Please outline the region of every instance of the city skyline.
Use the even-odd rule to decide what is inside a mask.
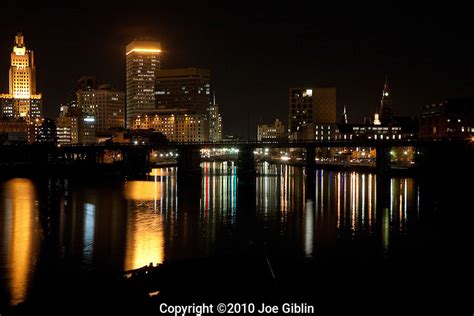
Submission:
[[[363,12],[361,7],[353,15],[330,8],[314,16],[299,9],[299,19],[285,12],[286,7],[275,6],[269,11],[258,5],[251,10],[247,8],[218,8],[194,12],[192,6],[182,10],[167,5],[157,11],[153,5],[148,11],[134,9],[127,13],[120,7],[111,8],[112,16],[128,18],[120,19],[100,15],[108,8],[99,5],[95,11],[87,13],[80,8],[44,8],[38,12],[26,8],[3,20],[4,37],[0,40],[1,69],[5,74],[13,35],[22,30],[29,48],[35,51],[38,76],[38,89],[43,95],[45,116],[57,117],[59,105],[69,100],[75,82],[83,75],[96,75],[101,82],[109,82],[119,90],[125,91],[125,63],[124,48],[130,41],[143,36],[154,36],[163,46],[162,68],[200,67],[212,70],[217,101],[225,121],[224,134],[247,135],[247,112],[252,111],[250,125],[252,131],[261,118],[263,122],[271,122],[278,116],[286,125],[288,88],[296,86],[335,86],[338,92],[337,117],[342,114],[342,107],[346,106],[350,122],[361,122],[363,116],[373,114],[380,101],[380,93],[387,73],[389,77],[394,113],[404,115],[420,115],[422,106],[440,102],[446,98],[472,95],[473,85],[469,71],[472,67],[472,44],[469,39],[469,27],[462,15],[472,12],[471,8],[454,11],[461,17],[452,24],[441,24],[436,21],[451,10],[412,8],[406,12],[401,8],[392,8],[387,4],[380,7],[378,16]],[[8,78],[1,76],[0,84],[5,91]],[[74,61],[66,67],[60,66],[68,59]],[[48,22],[47,16],[58,15],[54,21]],[[88,35],[93,28],[97,33],[92,37]],[[41,21],[41,31],[34,26]],[[399,20],[400,15],[404,17],[403,24]],[[78,26],[77,21],[86,21]],[[69,55],[64,57],[65,49]]]
[[[461,227],[471,206],[474,152],[474,52],[473,29],[474,4],[377,2],[261,1],[182,2],[161,0],[130,2],[100,0],[92,2],[42,1],[31,3],[7,0],[0,3],[0,166],[0,315],[92,313],[141,315],[162,314],[344,314],[435,314],[472,303],[458,283],[470,275],[470,262],[465,260],[472,230]]]

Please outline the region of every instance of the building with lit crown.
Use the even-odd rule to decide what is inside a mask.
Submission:
[[[126,112],[127,128],[131,128],[135,118],[155,109],[155,84],[157,72],[160,68],[161,43],[154,41],[133,41],[126,46],[126,93],[127,97],[126,104]]]
[[[28,123],[32,122],[33,120],[42,116],[42,95],[36,91],[36,70],[34,62],[34,56],[33,51],[26,49],[23,35],[19,33],[15,36],[15,40],[11,56],[11,60],[9,74],[9,92],[5,94],[0,94],[0,99],[1,113],[3,117],[11,117],[24,119]]]

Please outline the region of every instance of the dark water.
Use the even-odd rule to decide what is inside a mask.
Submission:
[[[393,259],[401,262],[413,254],[423,254],[437,247],[441,230],[436,219],[436,202],[421,182],[412,178],[382,178],[373,174],[319,170],[315,175],[315,194],[308,194],[303,168],[259,164],[255,196],[240,194],[235,166],[225,163],[204,163],[201,184],[178,191],[175,168],[155,169],[146,180],[117,182],[101,181],[80,182],[69,179],[44,179],[34,180],[19,178],[4,181],[0,186],[0,310],[44,295],[50,291],[54,293],[96,275],[113,277],[123,271],[154,263],[222,254],[238,254],[246,243],[269,243],[275,256],[293,256],[310,259],[320,263],[329,263],[336,258],[343,258],[352,264],[355,272],[361,265],[382,262]],[[254,222],[247,236],[240,216],[249,207],[254,214]]]

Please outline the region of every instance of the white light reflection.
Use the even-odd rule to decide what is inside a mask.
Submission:
[[[308,200],[306,203],[305,222],[305,237],[304,242],[305,240],[304,247],[305,253],[307,257],[311,256],[313,253],[313,247],[314,229],[313,225],[314,221],[314,216],[313,212],[314,207],[313,202],[312,200]]]

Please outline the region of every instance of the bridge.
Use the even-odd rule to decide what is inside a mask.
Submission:
[[[17,166],[32,166],[34,170],[50,167],[66,168],[80,165],[89,168],[104,166],[104,152],[109,151],[118,153],[122,158],[115,165],[121,165],[125,174],[144,174],[149,170],[151,153],[156,150],[173,150],[177,152],[178,177],[185,179],[191,176],[200,175],[201,149],[208,148],[238,148],[237,167],[239,177],[253,176],[255,172],[255,164],[254,151],[259,148],[299,148],[305,151],[305,165],[309,173],[316,168],[316,148],[370,148],[375,149],[376,153],[375,171],[381,173],[390,171],[390,150],[395,147],[415,147],[417,151],[422,153],[424,157],[417,157],[418,161],[422,161],[427,156],[434,156],[439,155],[446,151],[455,152],[465,147],[473,148],[473,144],[466,140],[454,141],[400,140],[386,140],[354,139],[352,140],[311,141],[255,141],[180,143],[171,142],[155,144],[145,143],[114,143],[57,145],[51,144],[7,145],[0,146],[0,168],[11,168]]]

